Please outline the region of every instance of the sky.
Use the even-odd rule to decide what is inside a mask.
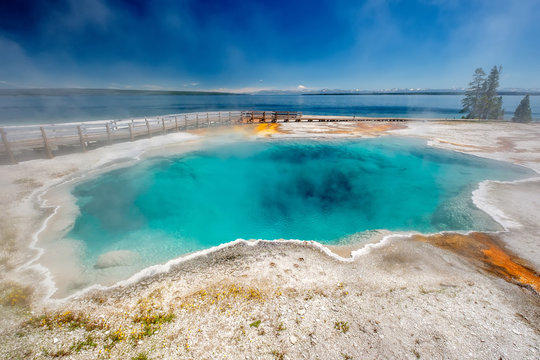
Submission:
[[[354,1],[326,0],[153,0],[0,0],[0,88],[92,87],[100,88],[252,91],[260,89],[355,89],[372,90],[396,88],[466,88],[476,67],[483,67],[486,72],[494,65],[502,65],[501,88],[540,88],[540,0],[358,0]]]

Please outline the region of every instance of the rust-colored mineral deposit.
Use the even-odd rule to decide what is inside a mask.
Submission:
[[[491,274],[498,276],[510,282],[529,287],[540,295],[540,276],[536,270],[524,260],[518,257],[505,248],[503,244],[495,235],[478,232],[474,232],[469,234],[447,233],[431,235],[413,235],[413,240],[425,242],[446,250],[451,251],[472,261],[472,262]]]

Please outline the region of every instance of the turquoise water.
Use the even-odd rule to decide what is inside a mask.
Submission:
[[[183,254],[207,248],[240,238],[287,239],[314,240],[331,244],[348,242],[355,233],[376,229],[430,232],[445,230],[494,230],[499,228],[488,216],[474,207],[470,198],[478,183],[485,179],[510,180],[531,176],[531,171],[519,167],[462,154],[427,147],[424,141],[393,138],[338,141],[266,141],[234,142],[212,146],[206,149],[175,157],[149,159],[131,167],[115,170],[76,186],[73,191],[81,212],[68,236],[85,244],[85,259],[91,266],[100,254],[115,250],[132,250],[142,257],[141,266],[165,261]]]

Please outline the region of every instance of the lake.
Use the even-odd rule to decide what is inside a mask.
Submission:
[[[0,95],[0,125],[19,125],[28,124],[73,122],[97,120],[110,120],[188,112],[248,110],[284,111],[300,111],[306,114],[325,115],[343,115],[420,118],[437,118],[460,119],[461,95],[325,95],[321,96],[301,95],[68,95],[49,96],[39,95]],[[523,96],[503,96],[503,106],[506,111],[506,118],[510,119]],[[531,96],[531,107],[534,119],[540,119],[540,96]]]

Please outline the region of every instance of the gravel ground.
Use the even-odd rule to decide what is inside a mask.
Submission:
[[[105,169],[120,158],[139,156],[143,150],[172,152],[185,150],[185,145],[177,146],[174,139],[165,136],[91,151],[85,154],[72,154],[46,161],[38,160],[2,168],[0,179],[1,240],[0,247],[0,358],[13,359],[44,358],[185,359],[378,359],[382,358],[477,359],[540,359],[540,296],[531,289],[519,286],[486,273],[475,263],[446,250],[403,236],[395,236],[345,261],[310,243],[282,242],[237,243],[168,267],[167,271],[142,276],[111,288],[91,291],[66,300],[46,299],[54,288],[48,268],[38,265],[42,251],[32,237],[53,210],[36,207],[38,191],[97,168]],[[347,126],[358,136],[376,136],[390,133],[405,136],[422,136],[438,146],[522,164],[537,170],[540,163],[539,127],[535,125],[448,123],[420,123],[407,123],[407,129],[360,129],[353,124],[328,124],[328,137],[347,132]],[[536,181],[527,183],[490,185],[478,196],[491,199],[490,209],[500,209],[510,220],[501,237],[516,254],[537,264],[539,226],[534,220],[540,214]],[[50,219],[49,236],[65,227],[69,218],[56,215]],[[296,124],[288,124],[269,136],[290,136]],[[525,207],[514,201],[528,196],[530,200]],[[57,212],[67,209],[68,215],[74,210],[65,204]],[[302,124],[301,134],[314,132]],[[324,124],[313,124],[319,135]],[[525,244],[519,240],[526,234]]]

